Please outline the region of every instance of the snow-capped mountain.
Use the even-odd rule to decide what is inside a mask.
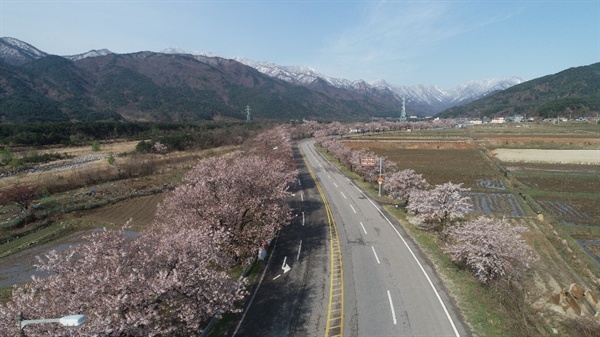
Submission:
[[[283,66],[270,62],[259,62],[241,58],[234,58],[233,60],[253,68],[266,75],[297,85],[302,85],[312,90],[316,90],[326,94],[332,94],[332,88],[345,90],[351,93],[365,95],[384,101],[393,102],[399,106],[404,98],[406,103],[407,112],[411,115],[425,115],[434,114],[451,107],[468,103],[497,91],[502,90],[523,82],[520,78],[514,77],[471,81],[446,91],[434,85],[403,86],[391,84],[383,80],[378,80],[369,82],[362,80],[350,80],[331,77],[320,73],[312,68],[304,66]],[[34,60],[49,55],[32,46],[15,38],[5,37],[0,39],[0,60],[8,64],[19,66]],[[215,65],[224,60],[214,53],[194,52],[187,52],[179,48],[168,48],[159,52],[165,54],[181,54],[190,55],[200,61],[208,64]],[[114,53],[106,49],[99,49],[76,55],[62,56],[73,61],[94,57],[109,55]]]
[[[0,40],[0,61],[7,63],[7,64],[19,66],[36,59],[49,55],[43,52],[29,44],[14,38],[8,37],[2,37]]]
[[[392,98],[401,101],[404,96],[408,109],[413,108],[422,113],[436,113],[453,106],[465,104],[494,92],[506,89],[512,86],[523,82],[522,78],[512,77],[471,81],[449,90],[445,90],[433,85],[401,86],[391,84],[383,80],[368,82],[362,80],[352,81],[345,79],[334,78],[318,73],[314,68],[299,66],[281,66],[271,62],[261,62],[253,61],[242,58],[234,58],[239,62],[252,67],[267,75],[281,79],[291,83],[309,86],[319,79],[335,87],[365,94],[369,94],[384,98]]]
[[[80,54],[66,56],[62,56],[64,57],[73,61],[74,61],[91,57],[95,57],[109,55],[114,53],[107,49],[102,49],[98,50],[91,50],[87,52]]]
[[[362,94],[371,95],[384,99],[397,101],[399,105],[404,97],[407,109],[412,114],[419,115],[434,114],[451,107],[468,103],[497,91],[502,90],[523,82],[521,78],[517,77],[477,80],[466,83],[449,90],[444,90],[434,85],[403,86],[390,84],[384,80],[378,80],[370,82],[359,80],[355,81],[327,76],[310,67],[304,66],[283,66],[270,62],[261,62],[238,57],[233,60],[251,67],[269,76],[280,79],[293,84],[305,86],[312,89],[326,91],[325,85]],[[179,48],[168,48],[161,51],[161,53],[174,54],[184,54],[191,55],[202,62],[211,63],[211,58],[219,57],[211,52],[207,53],[201,52],[187,52]]]
[[[486,96],[494,92],[505,89],[524,82],[520,77],[508,77],[506,78],[500,78],[475,81],[471,81],[452,89],[452,91],[448,93],[452,100],[453,103],[463,104],[474,100],[483,96]]]

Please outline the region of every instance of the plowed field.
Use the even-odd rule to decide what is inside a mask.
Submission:
[[[82,217],[95,221],[109,223],[117,225],[125,224],[130,219],[132,219],[132,225],[138,227],[148,226],[154,219],[156,208],[159,202],[163,200],[164,194],[155,194],[157,195],[144,196],[131,199],[87,213]]]

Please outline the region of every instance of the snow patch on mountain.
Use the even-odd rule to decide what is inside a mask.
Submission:
[[[475,80],[461,85],[449,90],[445,90],[433,85],[402,86],[391,84],[382,79],[368,82],[361,80],[350,81],[346,79],[334,78],[318,73],[314,68],[298,66],[281,66],[271,62],[260,62],[239,58],[234,60],[252,67],[266,74],[295,84],[308,85],[320,79],[335,87],[365,94],[372,94],[382,97],[389,97],[392,92],[395,99],[400,101],[404,96],[408,105],[413,104],[421,106],[430,106],[433,113],[439,112],[449,107],[467,103],[497,91],[502,90],[523,82],[521,78],[515,77]]]
[[[506,89],[513,86],[525,82],[520,77],[507,77],[505,78],[498,78],[475,81],[471,81],[456,87],[448,94],[451,98],[450,102],[465,103],[490,94],[497,91]]]
[[[326,92],[328,86],[364,95],[373,96],[384,100],[396,102],[399,106],[404,98],[407,110],[422,115],[437,113],[451,107],[468,103],[497,91],[502,90],[523,82],[522,78],[514,77],[476,80],[465,83],[449,90],[445,90],[433,85],[426,85],[406,86],[391,84],[382,79],[368,82],[363,80],[350,80],[330,77],[320,73],[312,68],[304,66],[283,66],[270,62],[260,62],[238,57],[233,60],[254,68],[267,75],[295,84]],[[19,66],[34,60],[49,55],[20,40],[9,37],[0,38],[0,61]],[[161,53],[190,55],[202,62],[213,64],[223,62],[223,58],[211,52],[187,52],[180,48],[168,48],[161,51]],[[74,61],[86,58],[114,54],[106,49],[101,49],[64,57]]]
[[[114,53],[107,49],[102,49],[98,50],[91,50],[87,52],[80,54],[66,56],[62,56],[73,61],[75,61],[83,59],[92,57],[96,57],[114,54]]]
[[[167,48],[162,50],[161,49],[160,53],[169,54],[180,54],[196,56],[207,57],[219,57],[218,55],[213,52],[204,52],[194,51],[192,52],[186,51],[180,48]]]
[[[47,56],[47,54],[27,43],[11,37],[2,37],[0,40],[0,60],[9,64],[19,66],[34,60]]]
[[[497,78],[471,81],[448,90],[443,89],[434,85],[427,85],[405,86],[391,84],[382,79],[368,82],[361,80],[350,80],[330,77],[320,73],[311,67],[303,66],[283,66],[270,62],[259,62],[236,56],[234,60],[251,67],[267,75],[298,85],[309,86],[324,82],[334,87],[368,95],[373,95],[395,100],[399,102],[404,98],[408,107],[412,107],[424,113],[436,113],[453,106],[464,104],[485,96],[497,91],[506,89],[512,86],[524,82],[520,77]],[[215,53],[187,52],[178,48],[169,48],[162,51],[163,53],[184,54],[194,55],[198,59],[206,62],[205,57],[215,57]]]

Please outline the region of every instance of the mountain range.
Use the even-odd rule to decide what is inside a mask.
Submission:
[[[546,118],[569,118],[597,116],[600,111],[600,62],[585,66],[573,67],[554,74],[545,76],[516,85],[494,94],[483,97],[466,105],[452,107],[438,114],[437,117],[454,118],[459,117],[482,118],[486,117],[518,115]]]
[[[450,90],[443,90],[433,85],[407,86],[392,85],[383,80],[368,82],[361,80],[353,81],[328,77],[309,67],[287,66],[241,59],[227,59],[208,54],[187,52],[172,48],[158,52],[142,52],[126,54],[117,54],[105,49],[90,51],[82,54],[63,56],[50,55],[23,41],[8,37],[0,39],[0,118],[4,121],[18,122],[117,119],[168,121],[214,119],[246,119],[245,107],[250,106],[253,118],[281,120],[306,118],[324,120],[365,119],[371,117],[399,117],[405,98],[407,115],[426,116],[488,97],[524,84],[520,78],[514,77],[469,82]]]
[[[445,90],[433,85],[403,86],[390,84],[384,80],[378,80],[369,82],[362,80],[350,80],[330,77],[318,72],[313,68],[302,66],[283,66],[270,62],[261,62],[240,58],[234,58],[234,60],[254,68],[263,73],[272,77],[280,79],[293,84],[309,87],[317,87],[320,83],[332,86],[336,88],[369,95],[374,95],[386,99],[396,101],[401,104],[403,98],[405,99],[407,110],[418,116],[432,115],[451,107],[468,103],[491,93],[502,90],[523,82],[520,77],[511,77],[481,80],[473,80],[449,90]],[[203,60],[207,57],[212,57],[216,55],[197,52],[187,52],[181,49],[169,48],[160,52],[172,54],[189,54]]]

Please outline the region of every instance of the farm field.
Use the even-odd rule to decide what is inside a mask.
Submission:
[[[592,124],[565,123],[560,125],[544,124],[524,124],[486,125],[457,129],[391,133],[347,138],[345,142],[349,147],[366,149],[395,162],[399,169],[410,168],[423,175],[430,184],[439,184],[451,181],[472,189],[470,195],[476,214],[490,214],[512,217],[532,217],[541,212],[546,220],[572,237],[593,258],[600,262],[600,181],[600,126]],[[579,227],[585,227],[583,236]]]
[[[594,164],[600,164],[600,149],[596,150],[560,150],[538,149],[512,149],[500,148],[492,151],[492,154],[501,161],[506,162],[533,162],[556,163]]]
[[[453,142],[445,143],[439,140],[425,141],[410,141],[405,140],[396,142],[391,141],[383,142],[376,141],[370,142],[356,142],[348,141],[344,143],[351,148],[369,150],[396,163],[399,170],[410,168],[421,174],[431,184],[439,184],[451,181],[455,183],[463,183],[465,187],[476,189],[487,189],[486,182],[491,181],[496,182],[496,187],[501,187],[502,182],[501,175],[490,160],[485,157],[475,144],[466,142]]]
[[[144,227],[150,225],[154,219],[155,212],[157,206],[164,197],[163,193],[128,199],[122,202],[95,210],[87,212],[83,215],[83,218],[99,223],[108,223],[111,225],[122,225],[131,219],[131,225],[137,227]]]
[[[10,285],[27,281],[34,271],[35,255],[45,254],[54,249],[61,250],[72,244],[78,244],[84,234],[99,228],[120,228],[131,219],[129,231],[133,233],[142,230],[153,222],[157,205],[190,168],[202,157],[232,151],[230,147],[215,148],[206,151],[174,152],[164,155],[147,154],[141,156],[134,153],[135,145],[132,141],[121,144],[114,143],[102,148],[102,151],[92,153],[91,147],[79,148],[55,148],[51,151],[62,151],[80,157],[104,155],[109,151],[123,151],[116,158],[117,163],[125,174],[122,178],[116,176],[116,167],[108,164],[106,159],[82,162],[81,165],[73,165],[71,160],[62,161],[48,170],[40,170],[3,177],[0,181],[0,187],[4,188],[18,184],[35,184],[42,187],[43,198],[35,200],[32,212],[38,220],[13,229],[12,224],[24,215],[15,203],[0,206],[0,287],[0,291],[7,289]],[[144,167],[152,167],[150,174],[139,174]]]
[[[599,125],[575,124],[553,125],[552,124],[522,124],[486,125],[463,128],[389,132],[345,136],[341,140],[351,148],[368,150],[395,162],[399,169],[410,168],[423,175],[430,184],[438,184],[447,182],[460,183],[472,189],[468,194],[474,208],[467,218],[483,215],[493,216],[517,226],[528,228],[522,235],[539,256],[532,264],[532,270],[523,282],[528,308],[551,326],[556,322],[572,315],[573,311],[564,300],[565,290],[575,283],[591,290],[596,297],[600,288],[600,163],[576,155],[596,156],[600,147],[600,129]],[[409,221],[402,224],[413,237],[428,237],[411,222],[412,217],[396,207],[386,208],[400,219],[405,218]],[[508,159],[497,154],[522,152],[522,157]],[[440,238],[431,238],[429,244],[434,247],[443,246]],[[561,160],[565,154],[573,156],[574,160]],[[580,307],[575,309],[575,316],[584,310]],[[544,153],[536,157],[535,153]]]

